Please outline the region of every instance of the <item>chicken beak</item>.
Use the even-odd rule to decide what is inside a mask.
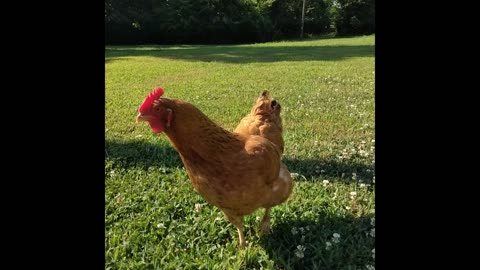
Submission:
[[[136,120],[137,124],[138,122],[147,121],[148,123],[148,117],[146,115],[142,115],[141,113],[136,116]]]

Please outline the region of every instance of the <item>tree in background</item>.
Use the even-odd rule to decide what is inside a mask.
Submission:
[[[335,9],[334,18],[337,31],[338,35],[370,34],[375,32],[375,0],[334,0],[334,5]]]
[[[271,15],[274,28],[274,39],[289,38],[297,38],[299,35],[301,26],[302,2],[301,0],[278,0],[273,2]],[[304,32],[308,34],[319,34],[327,32],[329,30],[331,23],[332,0],[306,0],[305,7],[305,13]]]
[[[263,42],[276,39],[299,38],[301,23],[302,0],[105,0],[105,43],[110,44],[181,43],[236,43]],[[330,31],[335,22],[340,34],[363,33],[374,32],[374,11],[369,10],[374,7],[374,0],[306,0],[304,34],[320,34]]]

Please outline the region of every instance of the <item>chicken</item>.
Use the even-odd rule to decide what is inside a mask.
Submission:
[[[234,131],[237,133],[249,135],[258,135],[264,137],[274,143],[283,155],[284,148],[282,120],[280,115],[281,109],[281,105],[271,97],[268,91],[263,91],[261,95],[258,97],[249,114],[242,119]],[[286,180],[287,185],[281,187],[291,193],[293,186],[293,180],[290,175],[291,175],[286,166],[282,161],[280,164],[280,174],[283,175]],[[265,214],[261,223],[261,233],[266,235],[270,230],[270,214],[271,208],[266,208]]]
[[[284,146],[282,120],[280,115],[281,107],[279,103],[271,97],[268,91],[263,91],[256,101],[249,114],[242,119],[234,131],[238,133],[252,135],[259,135],[268,139],[276,145],[283,154]]]
[[[165,98],[161,97],[164,92],[162,88],[157,88],[150,93],[139,108],[139,113],[136,118],[137,121],[146,121],[155,133],[165,133],[175,149],[179,154],[194,188],[207,202],[221,209],[227,218],[238,230],[240,248],[246,245],[243,230],[243,218],[261,207],[267,209],[265,214],[269,216],[269,209],[287,200],[291,192],[291,176],[281,169],[281,153],[278,147],[269,140],[261,136],[230,132],[217,125],[193,105],[182,100]],[[267,226],[263,221],[260,226],[263,232]]]

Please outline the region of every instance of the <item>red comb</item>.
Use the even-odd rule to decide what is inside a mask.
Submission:
[[[142,113],[150,107],[152,103],[164,94],[164,90],[162,88],[158,87],[149,93],[149,94],[145,99],[142,104],[139,108],[139,112]]]

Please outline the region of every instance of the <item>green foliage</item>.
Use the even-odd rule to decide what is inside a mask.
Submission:
[[[298,38],[300,33],[302,9],[302,1],[294,0],[276,0],[272,6],[272,19],[275,26],[275,39],[286,38]],[[331,4],[330,0],[306,0],[305,5],[305,11],[304,32],[311,34],[319,34],[328,32],[331,24]]]
[[[298,38],[300,34],[302,7],[302,0],[105,0],[105,28],[106,32],[105,43],[110,44],[137,44],[154,43],[161,44],[184,43],[236,43],[261,42],[289,38]],[[304,32],[306,36],[324,34],[332,31],[332,26],[336,25],[339,34],[354,34],[375,33],[375,0],[305,0],[305,9]]]
[[[109,2],[109,8],[106,14],[107,44],[125,44],[124,39],[118,42],[118,36],[130,35],[131,39],[136,34],[135,38],[144,42],[166,43],[238,43],[252,41],[266,41],[271,39],[272,27],[266,11],[271,4],[270,0],[249,0],[245,1],[233,0],[178,0],[174,1],[164,0],[152,0],[148,5],[142,4],[145,0],[139,1],[133,4],[138,12],[132,12],[125,0],[108,0],[117,4],[114,6]],[[136,30],[142,34],[137,34]]]
[[[368,34],[375,33],[375,0],[335,0],[336,12],[335,21],[338,35],[349,35]]]

